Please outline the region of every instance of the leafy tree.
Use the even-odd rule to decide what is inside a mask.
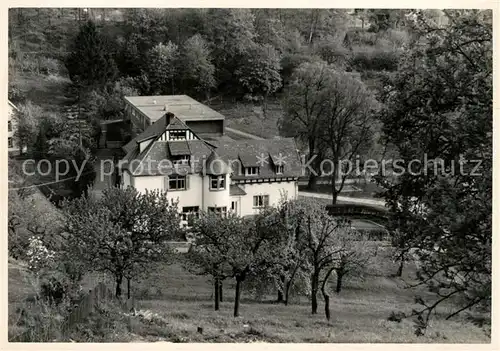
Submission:
[[[212,62],[211,53],[207,42],[201,35],[197,34],[188,39],[184,44],[181,55],[180,64],[182,67],[182,74],[183,86],[188,87],[192,87],[198,93],[204,93],[206,98],[208,99],[210,90],[216,86],[215,75],[215,67]]]
[[[147,60],[146,74],[150,83],[150,94],[155,95],[165,94],[170,89],[171,94],[174,94],[174,84],[177,71],[176,63],[179,54],[177,45],[169,41],[166,45],[161,43],[152,48],[148,53]]]
[[[209,25],[207,29],[207,36],[212,44],[212,50],[215,64],[217,68],[217,77],[216,79],[219,83],[232,84],[232,74],[237,67],[240,59],[251,47],[254,44],[256,35],[255,31],[254,22],[255,18],[250,9],[209,9],[207,15]]]
[[[353,173],[349,168],[360,154],[372,145],[375,120],[371,118],[378,104],[371,93],[360,79],[350,73],[341,73],[329,68],[327,83],[324,92],[325,99],[324,104],[325,109],[324,118],[320,122],[321,136],[324,140],[324,144],[327,148],[332,162],[332,203],[336,204],[337,196],[342,191],[346,178]]]
[[[301,228],[301,249],[305,253],[308,266],[310,270],[311,292],[311,313],[316,315],[318,305],[317,296],[321,288],[323,281],[327,280],[333,268],[331,268],[337,257],[343,251],[337,246],[338,234],[343,227],[343,223],[334,219],[324,210],[323,206],[312,200],[304,200],[304,208],[302,216]]]
[[[130,187],[126,189],[114,188],[105,189],[101,198],[83,197],[70,201],[65,201],[63,207],[66,217],[65,229],[67,233],[67,240],[66,253],[74,260],[81,262],[90,270],[112,273],[116,283],[116,296],[120,297],[122,293],[121,287],[124,276],[131,278],[142,272],[148,271],[155,262],[168,262],[173,252],[167,241],[176,240],[180,234],[180,222],[176,204],[167,199],[166,193],[157,191],[147,192],[143,195]]]
[[[400,235],[401,251],[412,250],[419,262],[419,285],[427,286],[436,299],[416,298],[423,308],[413,311],[418,318],[416,334],[424,334],[432,312],[442,303],[453,299],[457,307],[447,318],[473,308],[489,311],[491,302],[491,249],[492,235],[491,220],[492,190],[492,11],[466,10],[445,11],[448,20],[439,24],[420,11],[413,12],[413,30],[418,36],[416,41],[407,51],[397,73],[388,88],[381,117],[385,137],[396,146],[407,170],[410,161],[414,160],[412,170],[396,178],[379,179],[388,187],[385,196],[395,214],[391,226]]]
[[[216,282],[222,277],[229,276],[234,278],[236,282],[234,309],[233,313],[235,317],[239,316],[239,306],[243,283],[249,275],[257,275],[265,271],[267,267],[271,266],[272,251],[269,242],[271,237],[267,230],[251,218],[243,218],[230,214],[223,216],[213,213],[203,213],[196,223],[194,233],[194,255],[203,258],[192,261],[196,265],[201,264],[204,270],[214,277]],[[221,273],[227,270],[227,274]],[[217,282],[214,287],[217,289]]]
[[[183,263],[189,271],[199,275],[210,275],[214,284],[214,309],[218,312],[221,299],[220,294],[223,280],[231,276],[231,268],[227,262],[227,258],[221,250],[223,244],[216,241],[217,237],[226,238],[230,236],[234,229],[235,222],[239,222],[238,218],[232,216],[225,218],[211,214],[201,216],[200,220],[195,221],[193,229],[193,233],[195,233],[195,239]]]
[[[39,122],[43,113],[42,108],[31,103],[31,101],[27,101],[25,104],[19,105],[19,113],[14,113],[14,118],[16,125],[15,136],[22,151],[24,147],[31,148],[35,144],[38,136],[39,130]]]
[[[332,72],[326,63],[321,61],[311,63],[307,62],[302,64],[295,70],[289,83],[285,88],[283,102],[284,115],[279,122],[279,127],[282,134],[289,136],[294,136],[307,145],[308,159],[308,163],[314,171],[309,173],[309,179],[308,188],[312,190],[315,186],[321,160],[325,154],[322,145],[321,132],[327,111],[328,94],[324,93],[328,90],[329,78]]]
[[[93,119],[100,121],[101,120],[123,119],[124,107],[123,100],[124,96],[132,96],[139,95],[139,91],[135,87],[137,83],[134,78],[121,78],[115,82],[111,82],[107,84],[101,89],[92,90],[84,97],[89,114],[93,116]]]
[[[9,159],[8,168],[9,187],[7,229],[8,227],[8,241],[9,255],[17,259],[26,259],[26,254],[30,238],[37,238],[43,241],[43,243],[51,249],[57,249],[62,222],[62,214],[50,204],[40,200],[41,195],[32,184],[29,178],[24,174],[21,165],[12,159]]]
[[[263,45],[272,45],[277,51],[281,53],[284,51],[286,44],[286,37],[285,28],[279,16],[279,10],[264,8],[253,9],[253,13],[255,17],[255,21],[256,41]]]
[[[112,81],[116,78],[118,71],[111,50],[111,46],[108,40],[101,34],[97,30],[96,26],[92,21],[88,21],[85,25],[81,26],[80,30],[71,48],[71,52],[66,60],[66,64],[71,80],[84,86],[101,86],[110,81]]]
[[[245,55],[238,68],[235,72],[239,82],[246,90],[252,94],[256,94],[263,97],[264,101],[264,112],[266,105],[267,97],[277,91],[282,86],[282,80],[280,74],[280,58],[278,53],[271,45],[253,45]]]

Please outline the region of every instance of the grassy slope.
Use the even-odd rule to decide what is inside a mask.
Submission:
[[[239,319],[232,317],[234,286],[231,280],[224,282],[224,301],[219,312],[213,311],[211,286],[208,278],[192,275],[176,264],[158,270],[148,278],[133,284],[133,290],[138,309],[148,310],[161,316],[167,324],[163,325],[139,322],[138,317],[130,319],[127,327],[133,338],[143,341],[234,342],[258,341],[273,342],[402,342],[475,343],[490,342],[488,338],[481,329],[465,321],[464,317],[458,317],[450,321],[444,321],[443,315],[450,310],[450,306],[441,307],[431,324],[431,328],[424,337],[415,337],[412,320],[404,320],[400,323],[387,321],[392,310],[408,312],[414,307],[413,298],[415,291],[405,289],[403,281],[391,276],[397,267],[390,259],[390,250],[382,244],[364,279],[346,279],[343,291],[338,295],[332,292],[332,320],[328,323],[323,314],[323,308],[321,298],[317,316],[310,315],[310,304],[307,297],[293,298],[289,306],[271,303],[276,296],[268,296],[262,301],[255,298],[247,291],[243,290]],[[9,301],[12,308],[33,291],[20,264],[13,261],[9,263]],[[85,289],[90,288],[101,279],[97,276],[85,278]],[[403,279],[410,281],[415,267],[409,263]],[[15,310],[10,310],[11,320],[15,320]],[[197,327],[203,327],[203,334],[197,333]]]
[[[265,116],[263,115],[262,110],[259,104],[237,102],[237,103],[226,101],[214,100],[210,105],[210,107],[224,115],[226,118],[226,126],[232,128],[264,138],[272,138],[279,135],[277,123],[282,114],[282,110],[278,101],[273,100],[268,103],[268,109]]]
[[[365,279],[347,280],[343,291],[338,295],[332,293],[332,320],[328,323],[324,317],[321,302],[318,315],[311,316],[309,300],[305,297],[293,298],[291,306],[286,306],[270,303],[276,296],[268,296],[265,301],[259,301],[247,292],[243,292],[241,311],[242,317],[232,318],[234,287],[231,281],[225,282],[224,293],[224,301],[219,312],[213,311],[211,285],[207,279],[189,274],[177,265],[167,267],[139,284],[143,298],[138,301],[138,308],[148,309],[163,316],[168,322],[169,328],[134,331],[144,337],[163,338],[169,339],[169,335],[182,336],[191,341],[244,341],[250,338],[271,342],[484,342],[488,341],[482,330],[458,319],[453,321],[444,321],[442,316],[451,306],[441,308],[440,313],[432,323],[432,328],[426,337],[420,338],[415,337],[412,321],[406,320],[400,323],[386,321],[392,311],[400,311],[409,312],[413,306],[414,291],[404,289],[404,282],[391,276],[397,267],[390,259],[390,249],[380,247],[378,253],[367,272]],[[409,264],[405,279],[414,274],[414,267]],[[204,328],[203,335],[197,334],[195,329],[199,326]]]

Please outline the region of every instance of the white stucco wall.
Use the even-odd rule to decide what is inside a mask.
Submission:
[[[279,182],[267,183],[260,183],[238,184],[247,194],[241,197],[240,206],[240,215],[243,216],[250,215],[258,213],[259,209],[253,207],[253,197],[256,195],[269,195],[269,205],[276,206],[280,201],[282,194],[286,195],[288,199],[292,199],[297,198],[298,194],[296,182],[291,181],[289,182],[285,182],[277,183]]]
[[[228,211],[230,208],[230,197],[229,193],[230,183],[229,175],[225,175],[225,189],[216,191],[210,190],[210,176],[206,175],[208,176],[203,177],[203,199],[202,197],[203,205],[203,210],[207,210],[208,207],[222,207],[226,206]]]
[[[182,211],[182,207],[199,206],[201,210],[202,179],[201,175],[192,174],[187,176],[188,188],[185,190],[174,191],[172,190],[167,191],[167,197],[175,201],[179,201],[178,205],[179,211]]]
[[[201,210],[206,211],[208,207],[221,207],[226,206],[228,211],[231,211],[231,201],[237,201],[237,209],[236,214],[243,216],[250,215],[258,213],[259,208],[254,208],[253,203],[255,195],[269,195],[269,205],[276,206],[279,202],[283,194],[289,199],[295,199],[298,195],[298,191],[297,182],[292,181],[286,182],[260,183],[238,184],[247,194],[243,196],[230,196],[229,191],[230,177],[226,174],[226,189],[218,191],[210,191],[210,176],[188,175],[188,189],[178,191],[170,190],[166,193],[168,198],[178,202],[179,212],[184,207],[198,206]],[[165,180],[164,176],[147,176],[131,177],[127,172],[123,172],[123,186],[133,185],[139,192],[156,189],[165,190]]]
[[[164,176],[135,176],[133,182],[133,186],[140,192],[145,193],[147,188],[147,190],[153,190],[157,189],[160,190],[164,190],[164,185],[165,183]]]

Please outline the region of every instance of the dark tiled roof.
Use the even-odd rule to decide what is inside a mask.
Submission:
[[[177,117],[173,117],[170,122],[168,126],[165,128],[168,130],[188,130],[189,128],[187,125],[178,118]]]
[[[172,156],[186,155],[190,155],[191,154],[188,143],[187,141],[175,141],[173,142],[168,142],[169,149]]]
[[[255,167],[259,165],[256,155],[248,154],[245,152],[241,152],[239,153],[238,154],[238,158],[240,159],[243,166],[244,167]],[[221,146],[219,147],[223,147],[225,146]]]
[[[242,188],[237,185],[230,185],[230,196],[234,196],[245,195],[247,194]]]
[[[138,142],[140,142],[151,138],[160,136],[165,130],[168,122],[173,116],[173,114],[169,113],[167,113],[157,121],[144,130],[144,132],[143,132],[134,139]]]
[[[165,130],[167,121],[171,116],[166,114],[154,123],[149,126],[141,133],[134,138],[128,143],[122,147],[127,154],[136,147],[138,142],[146,140],[151,138],[160,136]]]
[[[227,174],[231,171],[227,164],[223,161],[215,151],[212,151],[206,161],[206,168],[205,173],[207,174],[214,175],[218,175]]]
[[[137,140],[146,140],[153,137],[158,138],[167,128],[167,119],[177,128],[185,124],[170,114],[164,116],[124,147],[127,153],[124,159],[130,163],[123,166],[136,175],[144,175],[165,174],[165,172],[186,171],[190,173],[224,174],[232,170],[232,180],[245,179],[272,178],[281,177],[299,177],[303,171],[295,142],[292,138],[260,140],[234,140],[222,138],[213,143],[202,140],[174,141],[172,142],[154,141],[140,153]],[[173,166],[170,161],[171,156],[190,155],[191,161],[189,166]],[[245,167],[259,167],[259,174],[255,176],[245,176],[239,164]],[[282,174],[276,174],[276,165],[282,164],[284,169]],[[214,169],[209,166],[213,160],[221,160],[225,163],[215,162]]]
[[[227,142],[221,142],[216,150],[222,159],[229,163],[233,168],[233,172],[232,179],[237,179],[281,177],[297,177],[301,175],[302,171],[302,167],[301,163],[295,142],[293,138],[283,138],[279,139],[255,140],[242,140]],[[259,175],[255,176],[244,176],[242,170],[235,169],[237,164],[234,160],[242,159],[241,155],[245,155],[245,160],[250,164],[257,164],[259,167]],[[275,171],[275,167],[269,155],[273,155],[274,160],[280,159],[282,161],[284,168],[283,174],[276,175]]]

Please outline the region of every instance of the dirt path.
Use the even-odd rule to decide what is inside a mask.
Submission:
[[[361,198],[356,198],[343,196],[339,196],[338,195],[337,200],[343,202],[347,202],[351,203],[371,205],[385,207],[385,201],[371,199]],[[327,199],[331,200],[333,198],[331,194],[327,194],[315,193],[311,192],[299,191],[299,196],[302,196],[323,199]]]
[[[252,134],[244,132],[234,129],[226,127],[225,130],[231,133],[235,134],[239,136],[245,137],[249,139],[259,140],[263,140],[265,139]]]

